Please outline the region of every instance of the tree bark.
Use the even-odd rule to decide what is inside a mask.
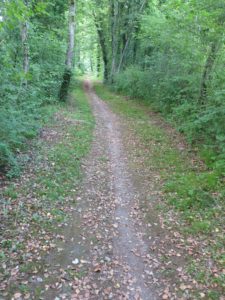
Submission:
[[[62,101],[66,101],[66,100],[68,93],[70,83],[73,71],[74,52],[75,40],[75,17],[76,9],[75,0],[70,0],[69,7],[69,15],[68,24],[69,22],[68,31],[68,43],[66,56],[65,67],[62,82],[59,93],[59,99]]]
[[[94,12],[93,11],[93,15],[96,28],[99,40],[100,48],[101,46],[102,57],[104,65],[104,81],[107,82],[109,77],[109,72],[108,74],[109,67],[109,63],[107,47],[105,35],[103,25],[102,27],[103,21],[103,20],[101,16],[96,16]]]
[[[208,57],[207,57],[203,71],[202,78],[201,82],[200,89],[199,103],[202,105],[204,104],[207,98],[208,90],[210,82],[212,77],[212,73],[215,62],[217,56],[218,48],[218,44],[214,42],[213,42],[210,47]]]
[[[100,77],[101,75],[101,51],[99,43],[97,46],[97,76]]]
[[[112,44],[111,42],[112,54],[111,72],[110,75],[110,83],[113,83],[114,79],[114,75],[116,70],[116,59],[118,48],[118,39],[117,35],[118,19],[119,8],[118,1],[116,1],[112,0],[111,5],[111,36]]]

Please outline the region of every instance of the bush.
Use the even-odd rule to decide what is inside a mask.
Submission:
[[[177,129],[184,133],[190,143],[196,143],[206,147],[207,151],[212,151],[214,158],[215,165],[218,160],[220,161],[219,168],[224,165],[224,158],[221,158],[221,154],[225,146],[224,123],[225,109],[224,101],[222,101],[221,93],[217,91],[212,91],[212,93],[208,99],[207,103],[203,106],[198,103],[196,99],[196,86],[191,93],[192,84],[187,78],[185,84],[185,76],[178,77],[178,75],[173,76],[173,74],[170,76],[160,73],[163,78],[159,80],[157,73],[152,69],[146,70],[142,70],[138,67],[131,67],[116,76],[114,88],[118,91],[123,92],[131,97],[141,99],[151,104],[152,107],[161,112],[177,127]],[[191,87],[187,87],[189,83]]]

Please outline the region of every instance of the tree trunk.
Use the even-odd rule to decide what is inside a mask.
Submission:
[[[92,57],[90,57],[90,68],[92,75],[94,71],[93,61]]]
[[[218,45],[214,42],[213,42],[210,47],[209,53],[207,58],[205,64],[203,71],[200,89],[199,103],[202,105],[204,104],[207,98],[208,90],[210,82],[212,77],[212,73],[215,62],[217,55],[218,49]]]
[[[100,77],[101,75],[101,51],[99,43],[97,46],[97,76]]]
[[[101,24],[102,24],[102,21],[100,17],[98,19],[97,16],[94,14],[93,13],[95,24],[96,27],[99,40],[100,48],[101,46],[102,55],[104,66],[104,81],[107,82],[109,77],[108,74],[109,62],[108,58],[107,47],[105,38],[104,31]]]
[[[102,56],[104,64],[104,81],[107,82],[108,80],[108,62],[107,49],[105,40],[104,33],[102,29],[97,29],[98,34],[99,38],[99,40],[102,52]]]
[[[114,75],[116,70],[116,59],[118,48],[118,39],[117,35],[118,17],[118,11],[119,9],[118,5],[118,1],[112,1],[111,4],[111,36],[112,44],[111,42],[112,54],[111,72],[110,75],[110,83],[113,83],[114,79]]]
[[[76,9],[75,0],[70,0],[69,7],[69,18],[68,23],[69,21],[68,34],[68,42],[66,58],[65,64],[65,68],[62,81],[61,87],[59,93],[59,99],[62,101],[66,101],[66,100],[68,93],[70,83],[73,71],[74,50],[75,40],[75,15]]]

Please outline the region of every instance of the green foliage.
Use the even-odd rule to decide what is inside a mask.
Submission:
[[[143,144],[143,148],[148,150],[143,153],[140,149],[140,156],[147,156],[146,164],[150,166],[151,170],[155,170],[160,173],[165,182],[164,189],[169,204],[175,209],[179,211],[181,215],[187,223],[185,230],[189,233],[200,234],[210,234],[217,227],[222,225],[222,216],[224,209],[224,200],[225,193],[223,181],[225,163],[223,154],[216,154],[214,150],[207,145],[201,149],[201,156],[207,164],[205,167],[197,162],[190,163],[191,158],[188,155],[186,151],[179,152],[171,143],[170,139],[162,129],[149,123],[148,107],[150,103],[146,100],[140,107],[140,99],[128,99],[110,92],[108,88],[101,85],[95,85],[96,91],[101,98],[109,101],[115,111],[131,119],[131,124]]]
[[[48,123],[46,130],[50,135],[53,130],[55,139],[40,139],[38,149],[35,149],[34,162],[34,167],[24,174],[21,185],[14,182],[3,191],[3,198],[1,202],[2,216],[3,227],[8,229],[1,232],[0,249],[0,262],[6,264],[8,268],[1,268],[1,271],[7,281],[10,275],[9,268],[19,265],[19,271],[28,275],[36,270],[40,270],[44,265],[38,259],[39,255],[35,255],[31,261],[27,260],[27,255],[21,255],[27,247],[28,241],[34,241],[37,245],[37,250],[42,257],[49,250],[44,250],[45,246],[50,244],[55,239],[55,235],[59,233],[59,226],[61,227],[68,224],[68,219],[73,222],[73,208],[76,203],[76,194],[79,187],[82,176],[81,163],[83,158],[87,155],[91,145],[94,125],[94,118],[87,98],[81,84],[77,83],[73,85],[70,95],[70,102],[60,106],[60,111]],[[7,288],[8,294],[11,298],[18,291],[18,287],[24,290],[20,280],[19,282],[10,282]],[[20,240],[21,231],[15,227],[15,218],[24,224],[29,224],[29,230]],[[19,255],[11,256],[12,252]],[[45,239],[48,232],[48,240]],[[25,251],[30,253],[29,248]]]
[[[188,149],[178,150],[175,144],[179,139],[174,138],[174,134],[167,130],[166,124],[157,116],[149,116],[149,112],[148,103],[140,103],[140,99],[132,99],[113,93],[107,87],[100,84],[96,84],[95,88],[98,95],[109,103],[111,107],[116,113],[121,114],[128,124],[131,131],[129,150],[135,157],[132,162],[131,166],[136,170],[143,167],[147,174],[151,174],[149,178],[151,185],[155,185],[157,191],[163,183],[164,187],[164,191],[154,202],[154,197],[150,196],[146,199],[147,204],[145,210],[148,221],[152,222],[152,206],[156,205],[161,212],[163,219],[167,221],[171,231],[180,231],[183,236],[185,241],[194,241],[199,238],[200,244],[203,243],[202,260],[194,260],[190,257],[191,264],[189,271],[198,284],[203,283],[209,286],[207,293],[207,299],[219,299],[223,293],[224,283],[224,275],[219,271],[217,278],[208,265],[209,258],[219,270],[224,268],[224,205],[225,193],[224,178],[220,171],[215,165],[215,159],[218,163],[218,157],[214,159],[215,153],[206,147],[202,151],[205,158],[210,169],[203,164],[199,159],[193,159],[193,155],[189,153]],[[135,167],[140,158],[141,164]],[[176,210],[176,215],[174,224],[174,210]],[[160,178],[160,184],[154,177]],[[150,209],[147,201],[151,201]],[[199,298],[192,295],[191,298]]]
[[[190,1],[185,4],[181,1],[170,0],[161,5],[151,3],[151,8],[143,17],[141,23],[141,29],[138,35],[140,46],[135,60],[131,66],[115,76],[115,89],[135,98],[143,99],[156,110],[164,114],[187,138],[190,143],[194,143],[204,148],[205,152],[212,153],[210,160],[221,174],[225,170],[224,152],[225,144],[224,125],[225,121],[224,82],[224,65],[225,59],[223,27],[224,5],[223,1]],[[212,45],[215,45],[215,52],[210,53]]]
[[[1,83],[0,96],[0,172],[7,172],[9,176],[18,175],[20,168],[20,154],[26,147],[27,141],[38,134],[43,118],[45,118],[44,109],[45,106],[54,102],[57,97],[59,83],[62,77],[64,65],[66,39],[65,12],[68,6],[64,2],[59,0],[51,2],[28,1],[27,6],[23,0],[18,1],[5,1],[0,4],[0,13],[3,19],[1,23],[0,40],[1,47],[0,52],[1,68],[0,79]],[[26,75],[23,70],[23,50],[21,36],[21,29],[24,22],[28,22],[29,71]],[[28,80],[28,87],[24,86],[24,80]]]

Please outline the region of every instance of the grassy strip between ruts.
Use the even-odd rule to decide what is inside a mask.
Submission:
[[[94,119],[88,102],[80,83],[73,87],[70,97],[69,105],[62,105],[54,115],[47,127],[43,129],[42,136],[36,143],[34,151],[34,160],[20,178],[10,183],[0,191],[1,199],[0,203],[1,207],[0,272],[0,294],[7,298],[12,296],[16,293],[21,293],[25,299],[29,299],[29,291],[27,279],[27,274],[37,274],[42,269],[41,257],[51,251],[55,246],[54,240],[61,238],[59,234],[61,228],[68,220],[73,210],[76,203],[76,191],[79,187],[82,176],[80,168],[81,160],[89,151],[92,139],[92,133],[94,126]]]
[[[149,116],[150,108],[144,105],[140,105],[140,101],[136,100],[128,99],[123,96],[113,93],[105,86],[96,82],[95,89],[98,95],[109,103],[113,111],[121,115],[130,121],[132,127],[145,149],[151,147],[151,151],[140,151],[140,155],[144,155],[145,164],[159,172],[163,182],[164,203],[158,208],[164,211],[175,210],[178,217],[179,228],[177,228],[183,236],[195,238],[202,247],[202,258],[198,261],[192,260],[189,267],[189,271],[199,283],[207,286],[208,290],[206,295],[207,299],[221,299],[225,285],[225,271],[224,266],[225,260],[224,247],[224,203],[223,199],[225,194],[222,175],[215,169],[211,169],[187,150],[179,151],[163,126],[158,126],[151,121],[151,117]]]

